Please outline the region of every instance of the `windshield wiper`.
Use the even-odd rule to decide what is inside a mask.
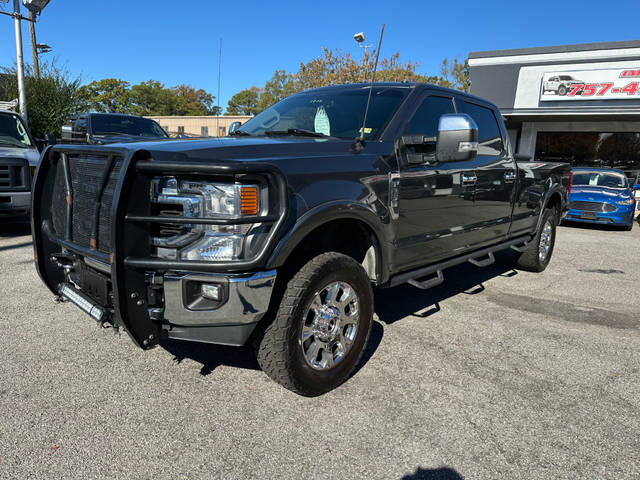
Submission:
[[[252,136],[250,133],[237,129],[234,131],[229,133],[230,136],[234,135],[241,136]]]
[[[290,128],[286,130],[278,131],[280,130],[268,131],[263,132],[266,135],[290,135],[305,136],[323,138],[328,138],[328,136],[322,133],[296,128]]]

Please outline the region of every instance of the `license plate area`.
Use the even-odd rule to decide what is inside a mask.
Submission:
[[[598,218],[596,212],[586,212],[584,211],[580,213],[580,218],[594,220]]]
[[[76,262],[74,270],[70,275],[71,279],[80,287],[83,293],[102,306],[111,308],[112,304],[112,291],[110,279],[109,277],[87,266],[82,262]]]

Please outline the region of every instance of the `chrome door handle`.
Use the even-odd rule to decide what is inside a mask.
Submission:
[[[504,178],[505,182],[511,182],[515,181],[516,177],[516,175],[515,171],[507,171],[506,173],[505,171]]]
[[[465,184],[475,184],[477,181],[477,176],[473,174],[462,174],[462,183]]]

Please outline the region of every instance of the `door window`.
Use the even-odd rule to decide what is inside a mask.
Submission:
[[[444,114],[455,113],[452,99],[447,97],[433,96],[428,96],[422,103],[414,115],[410,122],[407,133],[411,135],[415,135],[419,134],[430,137],[435,137],[437,134],[437,130],[440,117]]]
[[[493,156],[500,155],[504,148],[504,144],[496,118],[492,110],[486,107],[464,101],[463,106],[464,112],[471,116],[478,126],[479,131],[478,136],[479,145],[478,152],[479,155],[491,155]]]

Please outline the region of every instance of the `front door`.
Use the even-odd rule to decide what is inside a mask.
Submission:
[[[478,153],[475,163],[476,178],[473,215],[475,227],[470,239],[470,247],[476,248],[505,239],[509,231],[511,220],[514,190],[516,183],[516,166],[501,129],[492,109],[462,98],[457,98],[458,108],[473,118],[478,127]]]
[[[435,162],[435,142],[440,115],[456,112],[452,97],[426,94],[404,131],[404,135],[422,135],[434,140],[420,147],[405,148],[399,152],[401,169],[396,182],[398,190],[398,215],[396,231],[394,268],[400,270],[439,260],[465,247],[468,242],[469,225],[474,222],[473,199],[475,184],[475,161],[439,163]],[[407,164],[407,154],[424,154],[425,162],[417,164]]]

